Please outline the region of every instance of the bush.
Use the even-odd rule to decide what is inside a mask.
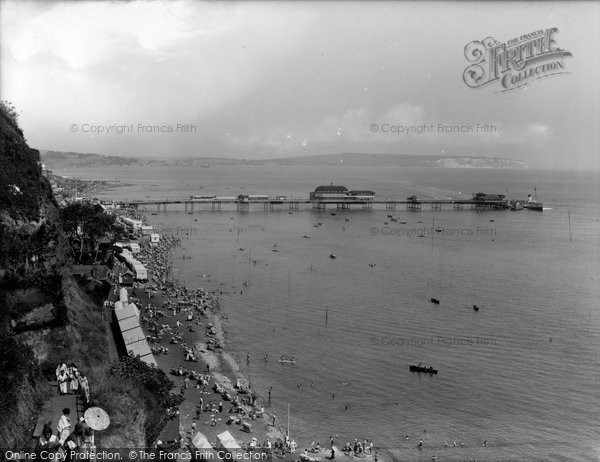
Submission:
[[[146,415],[146,420],[144,425],[147,445],[151,445],[158,437],[169,417],[169,410],[180,405],[183,401],[183,395],[173,393],[174,384],[163,371],[142,361],[139,357],[127,356],[110,366],[109,376],[117,381],[123,380],[130,381],[139,391],[139,397],[143,402]]]

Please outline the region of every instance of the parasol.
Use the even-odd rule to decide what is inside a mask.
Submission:
[[[84,414],[85,420],[89,427],[95,430],[99,431],[104,430],[108,427],[110,423],[110,419],[107,413],[102,409],[98,407],[91,407],[86,410]]]

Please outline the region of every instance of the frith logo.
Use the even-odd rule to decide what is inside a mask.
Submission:
[[[564,59],[573,55],[569,52],[558,47],[555,40],[554,36],[558,31],[557,27],[544,30],[540,30],[514,38],[504,43],[500,43],[490,36],[482,41],[473,41],[466,45],[464,52],[465,57],[471,64],[463,71],[463,79],[466,85],[472,88],[480,88],[498,80],[502,88],[501,92],[513,90],[526,85],[533,81],[554,75],[567,74]]]

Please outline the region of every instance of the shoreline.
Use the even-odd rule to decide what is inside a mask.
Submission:
[[[211,443],[215,443],[214,430],[221,432],[228,430],[243,448],[255,437],[260,444],[265,440],[285,440],[285,434],[278,424],[279,420],[273,412],[264,409],[267,405],[264,399],[250,390],[248,378],[241,372],[240,364],[229,351],[217,291],[210,292],[202,288],[190,289],[171,273],[173,249],[180,244],[177,238],[158,230],[161,235],[161,243],[155,248],[144,247],[145,252],[139,259],[147,266],[152,277],[132,294],[139,305],[142,323],[146,335],[152,338],[153,312],[163,312],[159,324],[170,327],[159,335],[160,341],[150,343],[157,364],[183,392],[185,399],[179,408],[179,428],[180,442],[185,438],[184,446],[189,445],[196,432],[201,431]],[[225,411],[233,408],[217,389],[241,398],[244,418],[240,420],[251,424],[251,433],[244,433],[242,425],[227,423],[235,413]],[[206,407],[207,402],[213,402],[213,411],[219,401],[223,403],[223,413],[210,412],[211,421],[200,422],[207,416],[206,412],[198,412],[200,397]],[[168,314],[164,308],[178,307],[182,293],[187,298],[195,298],[200,293],[201,307],[195,301],[191,304],[193,308],[181,308]],[[254,405],[246,404],[245,396],[255,395]],[[136,213],[145,223],[152,224],[144,214]],[[195,361],[186,361],[186,357],[191,351]],[[201,378],[196,385],[192,385],[192,378]],[[124,210],[120,214],[131,216],[131,211]],[[167,354],[158,352],[160,348],[169,349]],[[182,370],[185,375],[175,375],[174,371]],[[206,328],[207,333],[203,336],[200,328]],[[252,417],[255,413],[261,413],[260,417]],[[235,388],[238,382],[241,388]],[[275,417],[275,426],[271,425]]]

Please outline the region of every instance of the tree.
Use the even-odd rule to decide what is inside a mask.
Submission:
[[[14,105],[10,102],[6,100],[0,102],[0,110],[13,122],[16,127],[18,127],[18,113]]]
[[[80,250],[78,260],[80,263],[87,243],[88,245],[96,250],[96,257],[99,245],[98,240],[106,234],[111,228],[115,220],[114,216],[106,214],[100,205],[87,202],[75,202],[62,209],[61,214],[64,229],[71,241],[78,240],[80,245]]]

